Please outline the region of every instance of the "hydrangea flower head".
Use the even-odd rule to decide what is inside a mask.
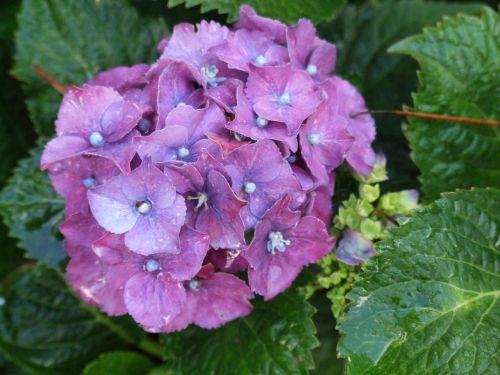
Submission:
[[[46,146],[41,163],[42,168],[48,170],[53,185],[66,202],[65,219],[60,228],[70,260],[67,269],[68,279],[82,299],[111,315],[128,314],[146,330],[152,332],[169,332],[181,330],[193,323],[209,330],[251,313],[253,292],[268,300],[289,288],[303,267],[325,256],[334,247],[334,239],[328,235],[327,228],[331,221],[336,169],[344,162],[349,163],[359,179],[372,179],[379,164],[371,147],[375,134],[373,119],[367,113],[363,98],[350,83],[331,74],[335,71],[336,49],[334,45],[317,37],[315,27],[306,19],[290,27],[279,21],[259,16],[250,6],[240,7],[240,19],[233,29],[207,20],[195,25],[183,23],[174,27],[172,35],[160,42],[158,61],[115,68],[99,73],[80,88],[70,87],[62,100],[56,124],[56,135]],[[372,252],[354,235],[343,238],[337,254],[352,262]],[[412,206],[411,193],[394,203],[395,199],[386,204]]]

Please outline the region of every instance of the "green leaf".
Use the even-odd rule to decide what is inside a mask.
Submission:
[[[14,174],[7,186],[0,192],[0,213],[3,217],[5,223],[10,229],[10,234],[19,240],[20,247],[26,249],[29,256],[56,267],[66,256],[61,243],[58,238],[57,226],[62,219],[64,202],[54,191],[46,174],[40,170],[39,164],[42,147],[39,146],[31,152],[31,156],[21,161],[20,165],[15,169]]]
[[[4,302],[0,307],[0,351],[17,365],[34,374],[47,375],[65,375],[80,374],[84,366],[103,352],[122,348],[125,344],[133,341],[124,329],[79,300],[70,290],[59,272],[41,265],[37,265],[20,273],[0,290]]]
[[[193,375],[231,374],[246,375],[287,375],[306,374],[314,366],[311,351],[319,343],[315,337],[315,328],[311,318],[315,310],[301,295],[294,291],[289,291],[265,303],[261,299],[254,304],[255,308],[250,316],[236,320],[216,330],[211,331],[193,327],[181,332],[162,336],[169,362],[178,375],[188,374]]]
[[[133,352],[118,351],[103,354],[96,360],[88,365],[83,372],[83,375],[144,375],[154,368],[154,364],[150,359],[141,354]]]
[[[363,374],[403,374],[408,375],[437,374],[471,374],[494,375],[499,373],[500,321],[500,190],[488,189],[475,189],[446,195],[418,213],[404,225],[391,231],[389,239],[378,244],[379,255],[367,263],[365,272],[350,294],[353,304],[340,328],[344,335],[341,340],[340,353],[348,359],[348,373],[352,375]]]
[[[17,0],[0,3],[0,87],[3,87],[0,91],[0,156],[0,186],[4,185],[11,174],[16,161],[27,154],[29,149],[34,141],[34,133],[24,106],[24,100],[19,83],[12,78],[8,73],[12,65],[13,37],[15,26],[15,16],[20,4]],[[8,230],[4,224],[0,222],[0,238],[4,239],[2,243],[0,269],[0,278],[5,276],[23,262],[23,252],[16,245],[16,241],[8,236]],[[1,368],[0,373],[8,373],[8,371]]]
[[[336,73],[358,83],[370,109],[395,109],[401,107],[401,103],[410,103],[412,91],[416,89],[417,79],[415,72],[417,65],[410,57],[388,54],[387,49],[393,44],[405,37],[421,32],[423,27],[433,25],[445,15],[453,15],[459,12],[479,13],[480,5],[469,3],[438,2],[415,0],[407,0],[399,1],[387,0],[380,2],[371,2],[361,6],[349,5],[331,22],[323,25],[319,28],[321,36],[335,43],[338,49]],[[388,158],[389,180],[383,184],[384,190],[397,190],[415,188],[418,183],[416,178],[418,171],[409,156],[408,144],[401,129],[401,117],[386,115],[377,115],[377,147],[382,149]]]
[[[406,39],[391,48],[391,52],[410,54],[418,61],[421,67],[420,77],[420,89],[413,97],[413,110],[444,115],[468,117],[483,119],[500,119],[500,18],[498,13],[485,7],[480,18],[462,15],[455,18],[447,18],[435,27],[426,29],[423,34]],[[410,142],[413,159],[421,172],[422,189],[428,201],[438,197],[440,192],[469,187],[500,187],[500,128],[410,118],[406,134]]]
[[[278,19],[287,23],[295,23],[301,18],[308,18],[315,24],[332,18],[345,4],[346,0],[313,0],[305,1],[275,0],[271,1],[267,0],[173,0],[168,0],[169,7],[173,7],[185,3],[186,8],[201,5],[201,12],[207,12],[215,9],[220,13],[228,13],[228,21],[232,22],[239,18],[239,7],[243,4],[247,4],[253,7],[258,14],[264,16]]]
[[[24,0],[18,19],[20,27],[16,34],[16,45],[17,49],[13,74],[19,79],[25,82],[25,92],[29,99],[28,106],[33,121],[39,134],[49,136],[53,134],[53,124],[61,98],[56,91],[36,75],[33,66],[39,65],[55,77],[61,83],[67,85],[72,84],[81,85],[98,72],[120,65],[129,65],[141,62],[149,63],[157,57],[156,44],[168,33],[162,20],[148,20],[140,18],[135,10],[126,1],[110,0],[97,1],[93,0]]]

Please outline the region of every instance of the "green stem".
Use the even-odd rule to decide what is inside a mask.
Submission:
[[[151,355],[159,358],[163,360],[164,359],[162,347],[159,344],[159,343],[147,337],[141,340],[141,341],[137,346],[138,348],[147,353]]]

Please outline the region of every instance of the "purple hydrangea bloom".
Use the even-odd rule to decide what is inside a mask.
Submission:
[[[125,173],[130,172],[130,162],[135,152],[131,143],[131,137],[134,133],[133,129],[138,123],[145,109],[136,103],[124,100],[114,89],[108,87],[84,85],[82,89],[71,87],[66,94],[61,105],[56,123],[56,130],[58,137],[48,143],[43,153],[41,162],[42,168],[47,169],[50,165],[68,158],[83,154],[100,156],[112,160]]]
[[[369,258],[376,255],[376,252],[374,248],[373,242],[363,237],[361,233],[348,229],[345,229],[342,234],[342,239],[340,240],[335,254],[338,259],[343,262],[350,265],[358,265],[365,261]]]
[[[312,115],[301,129],[299,135],[302,156],[312,174],[321,186],[329,182],[329,174],[344,161],[346,155],[353,143],[354,137],[348,132],[348,120],[344,117],[330,113],[329,102],[323,102],[316,112]]]
[[[331,79],[332,84],[326,90],[329,98],[328,102],[331,106],[333,113],[344,116],[348,122],[348,130],[354,138],[354,142],[347,153],[346,157],[347,161],[354,170],[362,174],[369,174],[372,170],[376,160],[375,153],[371,146],[376,134],[373,118],[368,114],[358,115],[367,111],[367,107],[363,98],[353,85],[337,76]]]
[[[316,30],[310,21],[305,19],[301,19],[296,26],[287,28],[286,36],[288,49],[292,65],[298,68],[305,69],[308,74],[315,79],[321,81],[328,77],[334,68],[336,60],[336,47],[332,44],[320,39],[316,37]]]
[[[254,9],[247,5],[242,5],[240,8],[240,15],[239,20],[236,25],[236,28],[243,28],[251,30],[257,30],[263,32],[273,39],[280,43],[284,43],[286,40],[286,30],[287,26],[280,21],[260,16],[256,13]]]
[[[151,158],[154,163],[158,163],[170,161],[192,162],[197,160],[202,150],[208,150],[217,155],[218,145],[207,138],[207,133],[217,133],[225,131],[225,119],[223,113],[215,104],[211,104],[205,108],[195,109],[190,106],[183,106],[173,109],[169,114],[165,120],[165,128],[156,131],[146,137],[138,137],[134,140],[137,146],[137,150],[142,159],[147,157]]]
[[[234,120],[227,124],[227,128],[235,132],[254,140],[265,139],[271,139],[285,143],[291,151],[296,152],[298,147],[297,137],[288,135],[288,130],[285,123],[270,121],[259,116],[254,112],[250,102],[244,93],[242,87],[239,87],[237,91],[237,103],[234,110],[235,114]]]
[[[217,56],[221,60],[228,64],[229,68],[240,70],[245,72],[249,72],[249,65],[253,64],[257,66],[274,65],[282,64],[288,62],[288,53],[285,47],[276,43],[264,33],[258,31],[252,30],[241,29],[229,35],[225,42],[212,48],[210,52]]]
[[[185,105],[189,105],[195,108],[199,107],[204,100],[203,92],[200,88],[196,88],[196,79],[185,63],[174,61],[169,61],[159,75],[154,85],[153,100],[156,104],[157,114],[158,112],[156,129],[161,129],[165,127],[165,120],[169,113],[175,108]]]
[[[284,159],[276,145],[272,141],[262,140],[252,144],[246,145],[235,150],[228,155],[225,160],[226,169],[231,177],[233,190],[241,197],[247,201],[248,205],[243,208],[242,215],[247,228],[253,227],[266,211],[282,196],[287,195],[291,196],[291,206],[294,210],[304,203],[305,196],[289,165]]]
[[[177,194],[175,187],[169,179],[149,161],[145,161],[129,175],[119,175],[109,180],[104,184],[91,189],[87,193],[91,210],[98,223],[109,232],[117,234],[125,234],[125,243],[131,250],[143,255],[147,255],[161,252],[174,253],[178,252],[178,236],[185,219],[186,207],[183,197]]]
[[[130,313],[135,320],[150,331],[157,331],[164,325],[172,321],[180,311],[186,299],[186,294],[182,282],[193,278],[199,271],[208,249],[208,237],[185,226],[180,235],[180,252],[176,254],[162,253],[144,255],[129,251],[125,246],[122,236],[110,234],[95,243],[93,247],[95,253],[106,267],[105,276],[105,282],[110,284],[110,289],[121,295],[126,312]]]
[[[287,126],[289,135],[296,135],[302,122],[315,111],[321,100],[320,92],[316,88],[312,79],[306,72],[294,69],[290,63],[282,66],[270,66],[260,67],[250,66],[250,71],[247,83],[246,93],[253,105],[254,111],[262,118],[268,121],[284,122]]]
[[[214,272],[214,266],[208,263],[196,277],[184,283],[187,295],[186,302],[183,309],[173,321],[163,327],[161,331],[168,332],[181,330],[193,323],[203,328],[210,329],[217,328],[234,319],[248,315],[252,311],[252,306],[249,300],[254,297],[251,291],[245,282],[233,275],[220,272]]]
[[[266,213],[260,222],[256,226],[253,240],[243,254],[249,263],[249,269],[248,273],[250,285],[253,291],[264,296],[266,301],[287,289],[304,266],[325,256],[333,247],[334,239],[328,236],[325,224],[320,220],[311,216],[301,217],[300,211],[292,211],[288,208],[290,199],[286,196],[281,199],[270,209]]]
[[[236,196],[228,182],[224,166],[207,153],[203,152],[193,168],[189,165],[178,168],[184,170],[186,176],[192,185],[187,188],[186,197],[188,208],[188,222],[196,229],[210,236],[210,246],[215,249],[239,249],[245,246],[244,233],[244,225],[240,215],[241,208],[245,206],[245,202]]]
[[[315,27],[305,19],[292,26],[260,16],[248,5],[240,7],[240,20],[233,29],[214,22],[201,21],[198,25],[180,24],[157,46],[161,57],[154,63],[115,68],[99,73],[81,88],[70,87],[63,99],[56,124],[56,137],[47,144],[40,165],[47,169],[54,187],[65,200],[65,219],[60,228],[70,260],[67,271],[69,280],[82,299],[111,315],[129,314],[147,330],[153,332],[168,332],[182,329],[192,323],[210,330],[251,312],[251,289],[269,299],[288,288],[303,267],[325,255],[334,244],[326,229],[332,218],[332,201],[336,170],[345,159],[359,180],[364,180],[377,162],[371,144],[375,136],[373,120],[367,113],[363,98],[350,83],[332,75],[336,58],[335,46],[317,37]],[[402,206],[396,196],[383,202],[389,208]],[[350,236],[347,232],[337,254],[347,251]],[[253,238],[248,245],[244,237],[253,232]]]
[[[56,163],[49,166],[49,176],[53,185],[55,190],[65,199],[65,212],[68,216],[78,212],[84,213],[88,211],[88,202],[86,198],[87,190],[102,184],[115,175],[119,174],[119,170],[113,162],[108,159],[92,156],[76,156]]]

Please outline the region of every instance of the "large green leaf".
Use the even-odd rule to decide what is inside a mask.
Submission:
[[[69,289],[59,272],[41,265],[37,265],[20,273],[1,289],[2,301],[0,308],[0,351],[12,361],[33,374],[48,375],[67,375],[80,374],[84,366],[103,352],[120,348],[133,340],[124,329],[80,301]]]
[[[289,291],[266,303],[261,300],[253,304],[255,308],[250,316],[236,320],[216,330],[211,331],[193,327],[179,333],[164,335],[163,339],[168,359],[178,375],[213,375],[217,374],[232,375],[287,375],[306,374],[314,366],[311,351],[318,343],[315,337],[315,328],[311,319],[315,309],[300,295],[294,291]]]
[[[32,153],[30,157],[21,161],[20,165],[14,170],[14,175],[0,194],[0,212],[6,225],[10,228],[11,235],[18,239],[21,247],[27,250],[29,256],[56,267],[66,256],[61,243],[57,236],[57,225],[61,221],[64,202],[53,189],[46,173],[40,171],[39,163],[42,147],[38,146]]]
[[[50,136],[53,132],[53,124],[61,96],[36,74],[32,66],[39,65],[50,73],[62,84],[82,84],[99,71],[122,65],[153,61],[157,56],[156,46],[159,40],[166,35],[167,31],[163,22],[159,20],[147,20],[140,18],[135,10],[126,1],[112,0],[43,0],[24,0],[18,19],[20,27],[16,35],[16,62],[13,72],[16,77],[26,83],[25,87],[30,113],[39,134]]]
[[[93,362],[88,365],[83,372],[83,375],[145,375],[154,368],[154,364],[149,358],[135,352],[117,351],[115,352],[105,353]]]
[[[497,375],[500,370],[500,190],[488,189],[476,189],[448,194],[417,214],[404,225],[390,232],[389,239],[378,244],[378,250],[380,254],[369,262],[364,273],[350,295],[353,304],[340,328],[344,335],[341,340],[339,352],[348,359],[348,374],[401,374],[410,375],[437,374],[468,374]]]
[[[214,0],[169,0],[167,4],[171,7],[179,5],[183,3],[188,7],[201,5],[201,12],[207,12],[215,9],[220,13],[228,13],[228,21],[234,21],[238,19],[239,13],[239,7],[243,4],[251,5],[259,15],[270,17],[289,23],[293,23],[304,17],[309,19],[314,23],[318,23],[332,18],[345,4],[346,0],[317,0],[301,1],[279,0]]]
[[[414,110],[423,112],[486,119],[500,119],[500,18],[498,13],[485,7],[480,18],[462,15],[455,18],[447,18],[435,27],[426,29],[423,34],[406,39],[391,48],[391,52],[410,54],[420,63],[420,89],[414,96]],[[413,159],[421,171],[422,189],[428,200],[438,197],[440,192],[453,190],[457,188],[500,186],[500,128],[410,118],[406,133],[411,145]]]
[[[388,54],[387,50],[391,45],[405,37],[421,32],[423,27],[433,25],[445,15],[453,15],[459,12],[479,13],[480,5],[469,3],[437,2],[416,0],[407,0],[399,1],[387,0],[380,2],[371,2],[361,6],[349,5],[331,22],[320,26],[321,35],[335,43],[338,47],[336,72],[358,84],[370,109],[397,109],[404,103],[410,103],[411,99],[410,93],[417,88],[416,64],[410,57]],[[389,190],[415,188],[418,183],[416,179],[418,171],[409,157],[408,145],[401,129],[401,118],[388,115],[376,115],[378,135],[376,145],[388,156],[388,168],[390,179],[384,184],[384,188]]]
[[[14,50],[12,39],[15,27],[15,16],[20,4],[19,0],[0,3],[0,126],[0,186],[4,185],[10,175],[17,160],[27,154],[29,149],[34,142],[34,133],[25,109],[23,96],[18,82],[8,75],[12,62],[12,54]],[[15,240],[8,237],[5,225],[0,222],[0,236],[3,240],[0,255],[2,260],[0,264],[0,279],[18,266],[23,260],[23,253],[17,248]],[[3,368],[0,372],[6,372]]]

